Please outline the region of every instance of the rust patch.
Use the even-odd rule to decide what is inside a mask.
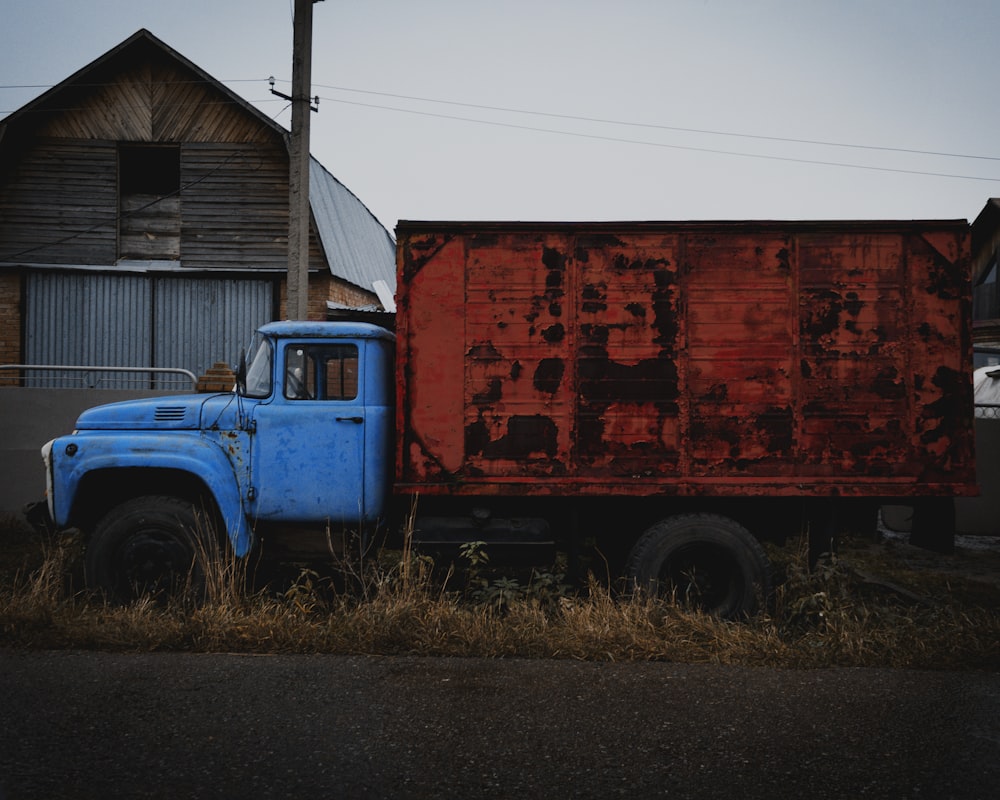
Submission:
[[[877,396],[889,400],[903,400],[906,396],[906,386],[897,368],[893,365],[889,365],[880,370],[873,380],[872,389]]]
[[[481,361],[494,362],[503,360],[503,356],[490,341],[486,343],[474,345],[467,351],[467,357],[472,360]]]
[[[666,357],[643,359],[634,364],[622,364],[611,359],[605,347],[585,346],[580,348],[580,357],[577,363],[579,387],[577,452],[585,461],[593,461],[609,454],[614,455],[615,447],[605,439],[606,424],[604,416],[612,405],[628,404],[634,407],[638,415],[654,413],[657,420],[657,428],[661,428],[666,417],[677,415],[679,390],[676,363],[672,358]],[[639,440],[630,443],[629,449],[650,449],[650,443]],[[640,410],[644,405],[648,410]]]
[[[489,381],[488,387],[485,391],[473,394],[472,401],[477,404],[484,404],[488,405],[496,403],[500,401],[502,397],[502,381],[498,378],[494,378]]]
[[[590,284],[583,287],[582,294],[582,311],[586,313],[597,313],[607,310],[607,301],[606,286]]]
[[[840,328],[840,318],[844,308],[840,293],[830,290],[820,290],[812,293],[803,308],[802,321],[802,330],[805,337],[818,342],[833,335]]]
[[[963,285],[965,265],[962,261],[950,261],[934,249],[933,256],[929,261],[924,287],[926,292],[935,296],[942,300],[951,301],[957,300],[962,297],[961,289]],[[930,246],[925,243],[926,247],[930,250]]]
[[[533,384],[536,389],[541,392],[554,395],[559,389],[565,370],[565,365],[563,359],[557,358],[547,358],[540,361],[533,377]]]
[[[561,317],[563,309],[561,302],[565,294],[563,288],[563,276],[567,267],[567,256],[556,248],[544,247],[541,258],[542,264],[549,270],[546,275],[544,299],[538,298],[536,302],[548,305],[549,314],[554,317]]]
[[[554,344],[563,341],[565,334],[565,329],[562,323],[557,323],[544,329],[541,333],[543,339],[547,342]]]
[[[565,271],[567,262],[567,256],[557,249],[545,246],[543,249],[541,258],[543,265],[551,271],[561,272]]]
[[[605,349],[588,346],[581,348],[578,370],[580,396],[584,403],[592,405],[608,405],[612,403],[651,403],[676,413],[679,390],[676,364],[673,359],[666,357],[643,359],[634,364],[621,364],[610,359]]]
[[[766,449],[773,455],[785,458],[792,452],[794,441],[794,414],[791,407],[772,407],[757,415],[755,427],[763,433],[767,440]]]
[[[954,370],[940,366],[931,381],[934,386],[941,390],[941,395],[938,400],[924,405],[921,415],[924,420],[930,422],[936,420],[939,424],[926,428],[920,438],[924,444],[931,444],[943,438],[953,436],[955,423],[964,424],[967,419],[966,406],[967,402],[966,379]]]
[[[791,274],[792,270],[790,251],[786,248],[780,248],[776,254],[776,258],[778,262],[778,267],[779,273],[787,276]]]
[[[491,438],[489,428],[485,420],[481,418],[467,426],[465,434],[466,452],[473,455],[480,455],[487,459],[509,459],[516,460],[544,456],[551,459],[556,455],[557,449],[558,430],[556,424],[550,417],[542,415],[513,415],[507,421],[507,430],[501,438],[495,440]]]
[[[405,241],[404,247],[403,270],[404,280],[410,280],[454,238],[449,235],[437,235],[431,234],[422,237],[418,236],[411,237]]]
[[[674,289],[676,282],[676,273],[665,268],[654,271],[655,289],[652,296],[652,302],[654,313],[654,328],[658,333],[654,342],[674,352],[679,328],[679,324],[673,303]],[[670,263],[665,260],[661,262],[652,262],[667,267]]]
[[[709,473],[728,472],[752,473],[761,469],[773,470],[774,465],[784,463],[794,448],[794,414],[790,407],[770,407],[758,413],[747,413],[731,406],[731,413],[693,419],[691,427],[692,450],[697,454],[695,461]]]

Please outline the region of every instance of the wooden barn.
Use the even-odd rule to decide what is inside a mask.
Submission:
[[[288,221],[288,168],[287,131],[144,29],[0,122],[0,364],[54,364],[181,367],[200,375],[216,361],[233,359],[255,325],[284,316]],[[329,307],[377,306],[376,281],[395,289],[394,243],[389,233],[359,200],[313,158],[310,179],[312,214],[310,241],[309,317],[325,319]],[[0,373],[0,384],[15,379],[8,370]]]

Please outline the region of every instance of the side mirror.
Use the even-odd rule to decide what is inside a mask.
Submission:
[[[239,361],[236,372],[237,393],[246,396],[247,365],[246,362],[246,353],[245,349],[241,349]]]

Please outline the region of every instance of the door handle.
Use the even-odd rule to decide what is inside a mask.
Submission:
[[[335,421],[350,422],[360,424],[364,422],[364,418],[361,416],[352,416],[348,417],[337,417]]]

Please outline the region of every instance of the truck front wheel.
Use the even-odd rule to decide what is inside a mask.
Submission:
[[[689,514],[669,518],[650,527],[635,544],[628,558],[626,574],[633,589],[642,593],[671,598],[683,605],[701,610],[725,619],[743,618],[754,614],[771,592],[772,570],[769,559],[758,541],[743,527],[730,518],[711,514]]]
[[[204,593],[203,544],[213,535],[205,514],[200,514],[193,503],[176,497],[146,496],[132,499],[112,509],[97,525],[86,549],[85,562],[87,585],[102,592],[111,603],[128,603],[144,595],[163,600],[186,594],[197,599]]]

